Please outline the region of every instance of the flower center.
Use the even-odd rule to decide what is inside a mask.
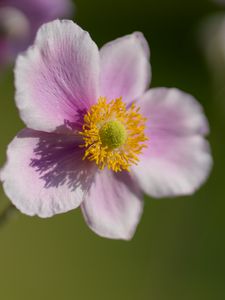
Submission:
[[[100,128],[99,133],[100,139],[102,143],[103,146],[107,146],[108,148],[113,149],[117,148],[121,146],[125,143],[126,139],[126,132],[125,128],[123,124],[116,120],[112,120],[107,122]]]
[[[91,107],[84,117],[83,130],[79,133],[83,138],[84,144],[79,146],[85,148],[85,151],[83,159],[87,159],[96,163],[100,170],[104,169],[106,166],[115,172],[125,170],[129,171],[130,166],[138,163],[139,159],[137,155],[141,154],[143,148],[147,147],[146,142],[147,138],[144,133],[146,119],[139,113],[139,109],[133,104],[127,109],[125,104],[122,100],[122,98],[118,98],[107,103],[106,98],[100,97],[97,103]]]

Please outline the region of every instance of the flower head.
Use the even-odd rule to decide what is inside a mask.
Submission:
[[[225,17],[224,13],[218,13],[208,17],[204,19],[200,27],[199,33],[199,37],[200,45],[205,56],[208,65],[210,70],[211,77],[212,75],[214,88],[218,91],[223,92],[224,88],[225,64],[225,45],[224,41],[225,29]],[[220,98],[223,98],[222,93]]]
[[[108,104],[105,98],[100,98],[97,104],[93,105],[84,117],[83,129],[80,133],[83,137],[84,141],[85,153],[83,158],[91,161],[95,161],[101,171],[106,166],[116,172],[119,171],[125,170],[129,171],[129,167],[133,164],[137,164],[138,160],[138,156],[146,145],[144,143],[147,139],[144,133],[145,125],[144,126],[145,120],[139,112],[139,110],[133,103],[130,108],[126,109],[126,104],[122,102],[121,98],[111,100]]]
[[[0,7],[0,65],[2,65],[12,61],[18,53],[25,50],[33,41],[39,27],[46,22],[53,20],[56,18],[69,17],[73,11],[72,2],[69,0],[1,0]]]
[[[211,0],[214,2],[218,4],[223,5],[225,4],[225,0]]]
[[[23,120],[28,128],[21,131],[8,146],[7,161],[1,172],[1,178],[5,192],[18,209],[27,214],[47,217],[73,209],[80,205],[88,226],[101,236],[112,238],[130,239],[134,233],[143,209],[142,193],[157,197],[192,194],[207,178],[211,165],[211,157],[208,144],[204,137],[208,131],[208,124],[201,107],[193,97],[177,89],[159,88],[146,91],[151,77],[148,45],[143,35],[136,32],[107,44],[99,50],[88,34],[71,21],[61,21],[57,20],[43,26],[39,31],[33,46],[17,60],[15,71],[16,83],[16,102]]]

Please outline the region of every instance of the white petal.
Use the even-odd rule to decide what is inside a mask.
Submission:
[[[58,134],[40,132],[28,129],[25,129],[17,135],[8,147],[7,156],[7,161],[4,167],[1,171],[1,178],[5,192],[15,206],[22,212],[28,215],[37,215],[41,217],[49,217],[53,215],[71,210],[79,206],[83,199],[84,195],[91,184],[92,175],[92,169],[88,167],[82,160],[82,154],[79,149],[76,141],[73,136],[65,136]]]
[[[99,235],[104,237],[116,239],[131,239],[134,233],[142,212],[143,206],[140,192],[136,185],[131,179],[128,173],[115,173],[109,170],[105,170],[97,173],[94,181],[81,207],[87,223],[91,229]]]
[[[146,133],[149,137],[148,146],[140,157],[140,163],[132,168],[136,178],[144,192],[155,197],[160,197],[191,194],[203,184],[207,178],[211,169],[212,163],[212,159],[209,146],[204,136],[208,131],[208,124],[201,107],[193,97],[176,89],[159,88],[150,90],[142,97],[138,103],[141,107],[141,113],[147,117],[147,126]]]
[[[97,46],[91,39],[88,33],[84,31],[77,25],[71,21],[61,21],[57,20],[42,26],[38,33],[33,47],[31,48],[18,58],[15,69],[16,89],[16,102],[21,114],[22,119],[26,123],[28,127],[36,130],[53,131],[59,126],[63,125],[66,121],[75,122],[79,117],[80,111],[87,109],[95,102],[98,96],[99,76],[99,54]]]
[[[149,48],[147,42],[141,32],[136,32],[134,33],[117,39],[103,46],[100,51],[101,65],[100,84],[101,86],[100,91],[102,96],[106,96],[110,100],[120,97],[125,101],[129,103],[137,99],[137,97],[141,96],[148,86],[150,82],[151,74],[149,59]]]

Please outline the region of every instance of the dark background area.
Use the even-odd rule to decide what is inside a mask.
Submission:
[[[76,12],[74,20],[82,27],[88,31],[99,46],[111,40],[137,30],[143,32],[150,45],[153,77],[152,86],[176,87],[192,94],[202,103],[210,123],[211,131],[210,138],[214,160],[214,168],[208,181],[194,196],[157,200],[146,197],[144,213],[134,238],[130,242],[109,240],[100,238],[87,228],[79,209],[47,219],[33,218],[18,213],[12,220],[0,228],[0,300],[38,300],[42,299],[55,300],[89,299],[104,300],[122,299],[127,300],[221,300],[225,299],[225,199],[224,184],[225,160],[224,156],[225,142],[224,134],[225,116],[225,98],[218,99],[212,87],[212,75],[204,57],[204,47],[200,46],[199,28],[206,17],[216,13],[225,11],[225,7],[219,6],[209,1],[197,0],[182,1],[176,0],[102,1],[76,0]],[[4,163],[6,146],[23,126],[14,103],[14,90],[12,68],[0,76],[0,165]],[[0,207],[2,211],[9,201],[0,189]]]

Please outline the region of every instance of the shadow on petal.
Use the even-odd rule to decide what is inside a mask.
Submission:
[[[30,129],[26,129],[19,133],[17,137],[20,138],[33,138],[38,139],[33,150],[33,156],[31,157],[29,166],[34,169],[39,174],[39,178],[44,181],[44,188],[57,187],[64,185],[66,185],[70,191],[75,191],[79,186],[83,191],[87,191],[92,183],[96,168],[94,164],[89,161],[82,161],[83,154],[83,150],[80,146],[82,142],[81,138],[73,131],[69,130],[69,126],[61,126],[61,128],[57,128],[56,132],[50,133],[37,131]],[[70,124],[72,129],[73,124]]]

